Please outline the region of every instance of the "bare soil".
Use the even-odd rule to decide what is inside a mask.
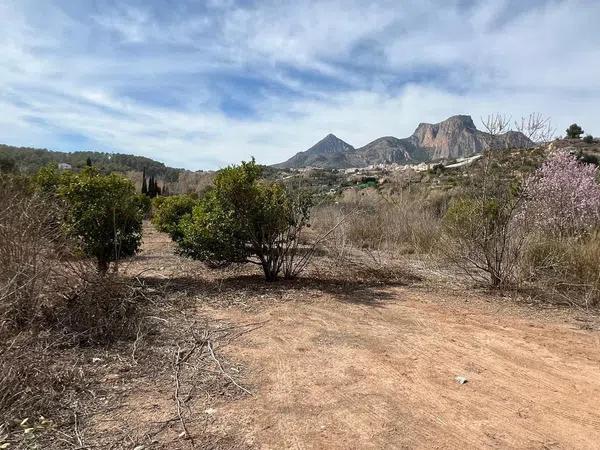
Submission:
[[[171,327],[159,337],[143,339],[138,343],[138,364],[155,365],[156,371],[125,382],[121,374],[106,375],[106,383],[121,386],[118,404],[95,414],[88,421],[88,436],[128,436],[106,448],[213,448],[317,449],[324,448],[467,448],[600,449],[600,330],[597,317],[588,312],[532,307],[486,293],[441,287],[398,273],[385,279],[334,266],[324,258],[304,278],[293,282],[264,283],[251,269],[211,271],[175,255],[167,237],[148,229],[143,253],[126,269],[148,284],[166,287],[181,309],[167,317]],[[187,435],[175,411],[173,361],[148,350],[162,342],[167,356],[179,345],[184,353],[202,341],[189,338],[195,330],[221,330],[226,339],[215,340],[215,351],[223,372],[203,347],[202,359],[187,361],[181,372],[182,409]],[[455,377],[465,377],[466,383],[460,384]]]

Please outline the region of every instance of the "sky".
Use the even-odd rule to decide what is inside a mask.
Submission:
[[[550,117],[559,135],[574,121],[587,132],[600,134],[600,0],[373,0],[315,1],[203,0],[1,0],[0,5],[0,143],[68,151],[87,150],[129,153],[147,156],[172,166],[192,169],[214,169],[254,157],[260,162],[272,165],[308,148],[330,132],[358,148],[381,136],[408,137],[420,122],[436,123],[454,114],[470,114],[478,125],[481,117],[500,112],[516,119],[535,111]]]

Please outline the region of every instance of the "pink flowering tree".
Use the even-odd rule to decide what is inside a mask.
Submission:
[[[528,225],[559,236],[572,236],[581,234],[589,231],[600,224],[600,186],[597,181],[598,169],[595,165],[580,163],[576,157],[563,150],[552,154],[534,174],[525,182],[525,200],[521,217]]]

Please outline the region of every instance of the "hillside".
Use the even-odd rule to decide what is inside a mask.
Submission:
[[[309,149],[294,156],[288,160],[274,166],[280,168],[301,168],[305,167],[334,168],[366,167],[371,165],[388,164],[405,164],[467,157],[479,153],[493,144],[501,148],[519,148],[530,147],[533,143],[522,133],[512,131],[493,137],[488,133],[478,130],[469,115],[456,115],[436,124],[421,123],[410,137],[401,139],[391,136],[381,137],[362,147],[356,148],[331,134]]]
[[[145,169],[148,176],[157,177],[167,182],[174,182],[178,180],[179,176],[184,170],[169,167],[162,163],[146,157],[127,154],[86,151],[69,152],[53,151],[43,149],[24,147],[17,147],[0,144],[0,160],[8,160],[13,161],[19,170],[26,173],[31,173],[50,163],[68,163],[74,168],[84,168],[88,157],[96,167],[103,171],[125,173],[129,171],[140,172]]]

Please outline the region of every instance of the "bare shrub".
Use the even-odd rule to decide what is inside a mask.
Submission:
[[[0,331],[4,328],[18,329],[32,323],[37,319],[36,314],[39,310],[39,304],[52,288],[49,281],[54,266],[53,262],[61,251],[61,233],[56,219],[57,207],[51,200],[42,194],[29,194],[18,189],[11,190],[10,186],[3,186],[5,198],[0,206],[0,278]]]
[[[444,236],[442,250],[448,260],[473,279],[486,280],[494,287],[503,287],[518,281],[518,266],[525,243],[526,235],[517,225],[515,217],[520,198],[495,198],[469,197],[459,199],[452,204],[444,219]]]
[[[471,170],[469,183],[460,195],[450,205],[444,217],[444,230],[441,251],[448,261],[473,279],[487,281],[494,289],[517,283],[519,279],[517,270],[527,237],[526,224],[517,220],[519,210],[523,202],[524,196],[519,182],[506,176],[498,164],[499,152],[486,152],[481,159],[481,165]],[[498,118],[499,123],[498,128],[502,129],[504,119]]]
[[[78,285],[69,292],[64,293],[62,298],[46,311],[47,320],[55,327],[68,336],[71,340],[79,345],[86,345],[109,344],[115,341],[134,337],[138,328],[140,299],[143,298],[142,287],[136,287],[131,281],[116,274],[110,274],[102,276],[88,272],[87,276],[81,277]]]

